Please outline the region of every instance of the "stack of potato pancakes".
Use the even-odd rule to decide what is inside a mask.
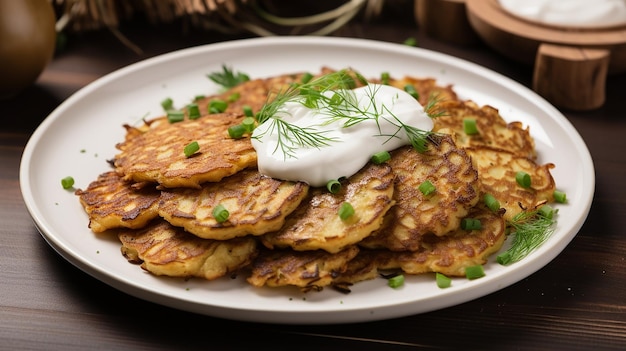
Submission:
[[[114,169],[102,174],[85,189],[75,191],[89,216],[89,226],[94,233],[115,233],[121,242],[121,253],[131,262],[156,275],[179,277],[200,277],[209,280],[232,274],[244,275],[253,286],[296,286],[304,290],[321,290],[324,286],[346,287],[359,281],[376,278],[383,272],[394,271],[410,274],[437,272],[450,276],[464,276],[466,267],[484,264],[489,256],[500,249],[505,239],[507,221],[520,212],[552,200],[555,184],[550,172],[553,164],[537,165],[533,139],[520,123],[504,121],[495,108],[459,100],[450,86],[440,87],[434,79],[392,78],[384,82],[402,89],[407,85],[413,86],[422,105],[439,115],[425,153],[408,146],[392,151],[390,160],[381,164],[368,164],[357,173],[341,181],[341,191],[334,193],[302,183],[271,178],[258,173],[256,153],[249,137],[230,138],[228,128],[242,123],[246,105],[256,112],[277,92],[300,80],[302,73],[249,80],[219,94],[197,100],[202,116],[173,123],[164,116],[145,122],[140,126],[127,126],[125,139],[117,144],[119,152],[111,162]],[[518,185],[515,176],[519,170],[531,175],[532,184],[528,189]],[[481,229],[465,230],[459,225],[464,218],[480,219]],[[337,211],[345,201],[354,207],[354,215],[342,220]],[[209,107],[214,100],[228,101],[228,106],[224,112],[208,113]],[[488,209],[483,200],[484,194],[492,194],[502,207],[495,211]],[[462,120],[475,118],[478,134],[466,135]],[[226,221],[218,221],[212,212],[220,204],[230,213]],[[417,188],[427,180],[437,189],[427,196]],[[184,153],[185,146],[194,141],[199,145],[199,151],[190,156]],[[331,72],[323,67],[318,76]]]

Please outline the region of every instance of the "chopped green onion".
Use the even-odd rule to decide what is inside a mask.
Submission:
[[[64,189],[68,189],[72,188],[75,182],[73,177],[69,176],[66,177],[61,179],[61,184],[63,188]]]
[[[447,288],[451,286],[451,278],[450,278],[445,275],[441,273],[437,272],[436,275],[436,282],[438,287],[442,289]]]
[[[193,100],[195,102],[201,100],[205,98],[205,95],[196,95]]]
[[[254,114],[251,107],[247,105],[246,105],[244,106],[243,107],[243,112],[246,117],[253,117],[254,115]]]
[[[566,203],[567,201],[566,193],[558,190],[555,190],[553,194],[553,196],[556,202],[561,203]]]
[[[304,73],[300,80],[302,84],[305,84],[309,82],[313,77],[313,75],[312,74],[307,72],[308,73]]]
[[[418,188],[423,195],[427,196],[431,194],[436,191],[436,189],[434,185],[428,180],[426,180],[420,184]]]
[[[403,44],[409,46],[415,46],[417,45],[417,41],[416,38],[412,37],[410,37],[405,40],[404,40]]]
[[[531,178],[529,174],[525,172],[519,170],[516,174],[516,180],[519,185],[524,188],[530,188],[531,186]]]
[[[375,164],[381,164],[389,160],[391,157],[390,153],[386,151],[382,151],[377,153],[372,156],[371,161]]]
[[[330,105],[333,106],[337,106],[339,105],[345,100],[342,95],[338,93],[334,93],[329,102]]]
[[[340,207],[338,211],[338,213],[339,217],[343,220],[345,220],[349,218],[354,215],[355,211],[352,205],[351,204],[347,202],[343,202]]]
[[[337,180],[329,180],[326,186],[328,191],[331,193],[335,194],[339,192],[342,186],[340,182]]]
[[[240,97],[240,93],[238,92],[233,92],[228,98],[228,102],[233,102],[237,101]]]
[[[538,209],[538,214],[548,219],[552,219],[555,211],[551,206],[545,204]]]
[[[416,99],[419,99],[419,95],[414,86],[410,84],[408,84],[404,86],[404,90]]]
[[[495,212],[499,210],[500,208],[500,204],[499,202],[492,194],[486,193],[483,199],[485,204],[491,211]]]
[[[173,109],[173,101],[172,99],[168,97],[161,101],[161,105],[164,110],[167,111]]]
[[[474,266],[467,267],[466,266],[465,271],[466,278],[471,280],[480,278],[484,276],[485,276],[485,274],[484,269],[482,265],[476,265]]]
[[[227,220],[229,216],[229,212],[222,204],[218,204],[213,210],[212,214],[215,219],[218,223],[222,223],[226,221]]]
[[[167,118],[170,123],[175,123],[180,122],[184,120],[184,112],[180,110],[168,110],[167,113]]]
[[[198,105],[196,103],[192,103],[188,105],[187,106],[188,115],[189,119],[196,119],[200,117],[200,113]]]
[[[192,156],[194,154],[199,151],[200,147],[197,141],[194,141],[185,146],[184,151],[185,156],[188,157]]]
[[[477,126],[476,119],[472,118],[467,118],[463,119],[463,126],[465,134],[470,135],[474,135],[479,133]]]
[[[227,108],[228,107],[228,103],[227,102],[222,100],[217,99],[215,100],[210,101],[208,108],[208,112],[212,114],[216,113],[220,113],[224,112]]]
[[[403,274],[398,274],[388,279],[388,286],[394,289],[396,289],[404,285],[405,278]]]
[[[248,117],[244,118],[241,125],[244,127],[246,132],[250,133],[254,130],[255,126],[255,119],[252,117]]]
[[[239,124],[239,125],[230,126],[228,129],[228,133],[230,137],[234,139],[238,139],[242,138],[246,131],[246,127],[242,126],[244,125]]]
[[[464,230],[480,230],[482,227],[481,223],[479,219],[471,218],[463,218],[461,222],[461,228]]]
[[[389,85],[390,81],[390,74],[387,72],[383,72],[381,75],[381,84],[385,85]]]

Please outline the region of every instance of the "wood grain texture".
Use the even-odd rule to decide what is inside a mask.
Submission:
[[[598,108],[604,104],[605,98],[605,86],[610,56],[610,50],[593,49],[547,44],[541,44],[538,48],[533,79],[533,90],[557,106],[574,110],[586,110]]]

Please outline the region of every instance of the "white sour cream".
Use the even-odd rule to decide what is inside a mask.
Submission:
[[[358,172],[371,158],[373,154],[383,151],[390,151],[404,145],[410,144],[410,140],[403,129],[399,130],[401,123],[425,131],[432,131],[433,122],[416,99],[404,91],[390,86],[372,84],[352,90],[360,109],[372,114],[376,111],[382,111],[377,123],[373,117],[349,127],[342,126],[345,120],[329,122],[331,116],[326,109],[313,110],[296,101],[287,102],[279,111],[279,117],[292,125],[304,128],[310,128],[332,140],[327,146],[305,147],[293,145],[292,155],[286,155],[279,145],[276,128],[272,128],[272,118],[257,127],[253,133],[252,143],[258,155],[258,166],[260,173],[279,179],[305,182],[313,186],[325,186],[328,181],[350,176]],[[329,97],[335,93],[327,92]]]
[[[513,15],[535,22],[563,27],[578,28],[600,28],[626,25],[626,0],[498,0],[503,9]]]

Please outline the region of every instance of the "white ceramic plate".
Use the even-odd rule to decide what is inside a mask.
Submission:
[[[283,37],[243,40],[192,48],[163,55],[123,68],[92,83],[62,103],[36,130],[24,151],[20,173],[22,192],[28,209],[45,240],[68,261],[98,279],[129,294],[160,304],[197,313],[232,319],[261,322],[314,324],[360,322],[412,315],[463,303],[501,289],[526,277],[547,264],[565,248],[583,224],[590,208],[595,184],[593,163],[583,140],[562,114],[533,92],[502,76],[477,65],[445,55],[413,47],[358,39]],[[559,188],[567,193],[569,204],[559,206],[558,225],[554,234],[543,246],[522,261],[506,268],[490,261],[486,266],[486,276],[478,280],[454,279],[452,288],[438,289],[432,275],[410,277],[403,288],[395,290],[388,287],[383,279],[358,283],[347,296],[328,288],[321,292],[304,294],[290,289],[260,289],[249,286],[242,277],[235,279],[226,278],[213,282],[155,277],[128,263],[120,253],[120,245],[114,236],[94,235],[87,227],[88,220],[74,193],[61,188],[60,179],[71,175],[76,181],[75,188],[84,188],[102,172],[109,169],[106,161],[116,154],[115,144],[124,139],[123,123],[137,123],[143,116],[158,116],[161,112],[160,100],[168,96],[183,105],[197,95],[216,92],[219,87],[206,78],[207,73],[220,71],[223,64],[256,78],[300,71],[316,72],[323,66],[338,68],[351,67],[370,77],[378,77],[384,70],[398,77],[404,75],[435,78],[442,84],[453,84],[460,97],[497,107],[507,120],[519,120],[529,127],[536,140],[540,163],[551,162],[557,164],[553,173]]]

